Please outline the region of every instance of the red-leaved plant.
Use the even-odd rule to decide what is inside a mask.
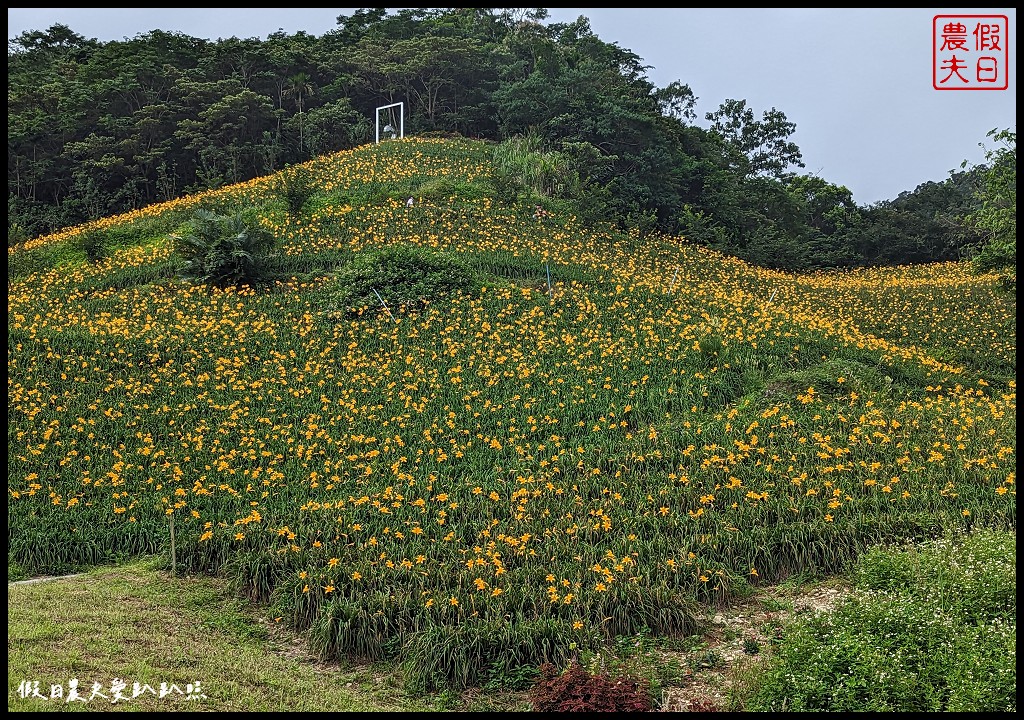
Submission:
[[[547,663],[540,667],[540,676],[530,691],[530,698],[534,711],[577,712],[597,711],[610,712],[652,711],[653,707],[647,682],[627,677],[614,678],[604,674],[590,674],[576,661],[563,673],[559,673],[554,665]]]

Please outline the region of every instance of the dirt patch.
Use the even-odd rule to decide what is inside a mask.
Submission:
[[[310,650],[308,641],[301,635],[297,634],[279,621],[259,616],[256,620],[266,629],[267,645],[273,652],[288,659],[300,662],[319,672],[332,672],[341,669],[341,663],[323,661]]]
[[[36,577],[24,580],[9,582],[9,586],[16,585],[36,584],[37,583],[81,577],[85,575],[85,573],[79,573],[63,576],[46,576]]]
[[[710,609],[701,620],[707,630],[692,650],[665,653],[666,657],[673,658],[689,669],[682,686],[666,688],[660,710],[669,712],[727,710],[730,687],[735,682],[737,671],[768,656],[783,627],[797,616],[830,611],[851,592],[848,586],[836,583],[827,583],[808,588],[793,590],[778,588],[767,588],[755,597],[723,607]]]

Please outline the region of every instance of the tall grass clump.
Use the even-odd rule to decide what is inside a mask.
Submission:
[[[555,154],[544,152],[540,137],[535,135],[512,137],[496,146],[493,151],[494,169],[495,175],[503,180],[504,184],[527,191],[533,196],[550,196],[555,193],[559,172],[558,158]]]
[[[605,182],[615,175],[610,171],[613,159],[605,155],[596,147],[587,142],[562,143],[559,150],[545,149],[541,138],[536,133],[523,136],[514,136],[495,146],[492,152],[493,167],[490,179],[498,198],[505,203],[514,203],[522,199],[533,202],[540,201],[547,205],[570,207],[585,222],[591,224],[610,219],[610,208],[613,198]]]
[[[501,200],[508,202],[514,202],[524,196],[528,199],[555,198],[573,198],[578,196],[581,184],[579,174],[576,170],[572,155],[556,151],[546,150],[539,135],[530,134],[525,136],[514,136],[495,146],[493,150],[493,171],[491,179]]]
[[[289,214],[295,216],[300,214],[308,201],[317,193],[318,187],[312,172],[304,166],[289,167],[276,175],[274,182],[274,191],[283,200]]]

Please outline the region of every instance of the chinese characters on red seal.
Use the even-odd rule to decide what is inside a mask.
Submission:
[[[1008,88],[1009,55],[1008,50],[1008,18],[1004,15],[936,15],[933,19],[933,87],[938,90],[1004,90]]]

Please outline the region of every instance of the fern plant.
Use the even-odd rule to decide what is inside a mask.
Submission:
[[[179,233],[170,235],[175,251],[183,260],[178,272],[183,276],[217,287],[240,287],[257,285],[267,279],[270,259],[276,244],[276,237],[260,223],[255,211],[248,209],[227,216],[207,210],[199,210]]]

